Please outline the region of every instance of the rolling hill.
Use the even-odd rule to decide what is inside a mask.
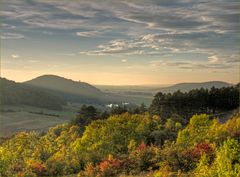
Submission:
[[[54,75],[43,75],[31,80],[22,83],[18,83],[5,79],[1,78],[1,102],[5,105],[27,105],[42,108],[53,109],[59,109],[68,102],[72,103],[85,104],[99,105],[104,106],[110,103],[119,103],[128,101],[128,99],[121,96],[117,94],[107,93],[103,92],[97,88],[87,83],[83,82],[78,82],[58,76]]]
[[[55,110],[61,110],[62,106],[66,104],[66,101],[63,99],[45,91],[42,89],[38,88],[28,85],[20,83],[17,83],[13,81],[8,80],[4,78],[0,78],[0,96],[1,104],[4,105],[27,105],[37,107],[50,109]]]
[[[54,75],[43,75],[31,80],[24,82],[24,84],[44,89],[48,92],[57,96],[63,98],[67,101],[72,102],[76,102],[86,104],[103,104],[108,103],[114,100],[117,100],[111,94],[107,94],[103,92],[97,88],[87,83],[83,82],[77,82],[70,79],[66,79],[66,78]]]
[[[226,83],[228,82],[216,81],[210,81],[208,82],[191,83],[181,83],[177,84],[167,87],[160,88],[155,90],[157,92],[162,92],[166,93],[170,92],[171,93],[179,90],[183,92],[187,92],[193,89],[198,89],[202,88],[207,89],[211,89],[213,87],[218,88],[231,86],[233,84]]]
[[[87,83],[83,82],[78,82],[58,76],[54,75],[44,75],[23,83],[30,85],[44,88],[62,92],[69,93],[77,95],[94,97],[103,95],[103,91],[102,93],[100,90],[93,86]]]

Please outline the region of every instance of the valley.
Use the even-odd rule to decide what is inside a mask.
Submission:
[[[171,93],[178,90],[187,91],[191,89],[204,88],[208,88],[214,87],[219,88],[232,85],[224,82],[215,82],[217,81],[201,83],[182,83],[170,86],[168,85],[119,86],[99,85],[93,86],[87,83],[79,82],[53,75],[44,75],[23,83],[18,83],[2,78],[1,79],[1,88],[0,92],[2,105],[1,110],[0,121],[2,122],[0,136],[10,136],[16,132],[24,130],[28,131],[33,130],[42,131],[46,131],[48,128],[57,124],[66,123],[75,117],[79,109],[83,105],[91,105],[101,112],[107,111],[108,112],[111,110],[113,105],[122,107],[126,107],[129,109],[134,109],[143,103],[148,107],[149,107],[156,93],[160,91],[164,93]]]

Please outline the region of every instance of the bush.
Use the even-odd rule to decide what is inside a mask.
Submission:
[[[133,140],[139,143],[143,140],[147,142],[149,140],[151,131],[155,128],[154,122],[149,115],[131,115],[127,113],[117,116],[113,116],[106,120],[98,120],[93,122],[88,126],[87,126],[85,131],[82,137],[76,140],[73,144],[73,148],[76,152],[76,154],[79,154],[79,159],[85,160],[85,163],[91,163],[89,162],[97,163],[104,158],[109,154],[117,155],[118,154],[126,154],[128,151],[128,145],[131,140]]]
[[[222,146],[217,150],[216,157],[212,164],[211,161],[205,156],[207,155],[202,156],[202,157],[194,173],[195,176],[200,177],[218,176],[225,177],[235,177],[239,176],[240,172],[240,144],[239,140],[229,139],[224,142],[223,146]]]

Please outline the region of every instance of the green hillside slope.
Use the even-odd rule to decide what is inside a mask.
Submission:
[[[1,104],[4,105],[21,105],[19,104],[27,105],[55,110],[61,110],[63,105],[67,103],[61,98],[51,94],[41,89],[28,85],[20,83],[17,83],[13,81],[8,80],[4,78],[0,78],[0,94]]]

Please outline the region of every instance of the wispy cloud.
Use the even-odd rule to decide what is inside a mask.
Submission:
[[[92,37],[97,35],[101,32],[95,31],[84,31],[80,32],[76,32],[76,35],[82,37]]]
[[[133,50],[134,52],[134,46],[130,46],[128,42],[127,44],[128,41],[120,39],[119,40],[115,40],[111,41],[107,44],[105,44],[99,45],[97,50],[89,51],[84,51],[80,52],[80,54],[93,55],[111,55],[126,54],[130,54]]]
[[[38,63],[40,61],[38,60],[28,60],[29,63]]]
[[[64,56],[73,57],[77,55],[74,53],[57,53],[56,55]]]
[[[240,56],[235,54],[231,55],[229,58],[228,56],[227,63],[237,64],[240,64]]]
[[[24,35],[23,34],[15,33],[1,33],[1,39],[23,39],[24,37]]]
[[[4,9],[1,10],[1,18],[5,19],[2,25],[3,31],[1,35],[1,39],[23,39],[26,35],[41,37],[38,32],[49,34],[57,33],[65,38],[75,37],[74,42],[81,41],[82,37],[91,42],[91,47],[79,47],[80,54],[94,56],[116,56],[121,57],[127,60],[130,57],[141,57],[148,61],[154,58],[164,59],[164,61],[149,63],[153,66],[163,66],[174,67],[182,69],[205,67],[207,69],[221,70],[225,68],[231,69],[235,63],[239,63],[239,55],[240,25],[239,21],[240,13],[240,1],[228,1],[218,0],[214,1],[182,0],[173,0],[169,1],[163,0],[134,0],[128,1],[122,0],[116,1],[78,0],[74,1],[62,0],[34,0],[28,1],[10,0],[3,0]],[[67,53],[56,54],[71,57],[77,55],[67,51],[63,51]],[[172,55],[170,62],[165,62],[164,57]],[[181,61],[177,59],[187,57],[192,59]],[[49,40],[54,40],[55,35],[49,35]]]
[[[1,23],[0,26],[2,29],[15,29],[16,27],[16,26],[4,23]]]
[[[19,58],[20,56],[17,54],[12,54],[11,57],[15,59]]]
[[[82,54],[91,55],[111,55],[115,56],[120,55],[157,55],[162,56],[166,54],[177,53],[193,53],[195,52],[200,53],[200,52],[204,53],[208,53],[207,50],[209,49],[201,49],[191,44],[191,40],[187,39],[182,40],[182,43],[179,43],[178,39],[171,38],[171,36],[176,36],[179,34],[148,34],[132,39],[119,39],[111,41],[105,44],[98,45],[96,50],[86,51],[79,52]]]
[[[138,28],[139,26],[150,29],[155,29],[169,31],[210,31],[224,33],[230,31],[238,31],[239,23],[238,24],[239,12],[239,2],[225,2],[220,0],[214,1],[207,1],[203,3],[191,0],[187,1],[171,1],[167,4],[166,1],[149,1],[145,0],[137,1],[137,0],[129,2],[125,1],[101,1],[93,0],[89,1],[83,0],[72,1],[62,0],[63,1],[53,0],[45,1],[35,0],[30,3],[27,1],[3,1],[6,7],[2,12],[2,16],[20,20],[26,24],[38,27],[60,28],[65,29],[89,27],[96,27],[111,26],[114,30],[117,27],[122,28],[126,25],[130,25],[134,28]]]
[[[154,60],[152,61],[150,61],[149,64],[154,67],[163,66],[167,66],[182,67],[188,67],[192,65],[192,62],[188,61],[178,61],[176,62],[170,61]]]
[[[235,67],[231,64],[226,62],[212,63],[205,63],[201,61],[191,62],[193,61],[176,61],[178,62],[170,61],[154,60],[149,62],[149,65],[153,67],[174,67],[179,69],[188,70],[216,70],[214,71],[220,70],[222,70],[231,69]]]
[[[219,58],[215,55],[208,57],[209,61],[209,63],[214,64],[218,63],[219,62]]]

